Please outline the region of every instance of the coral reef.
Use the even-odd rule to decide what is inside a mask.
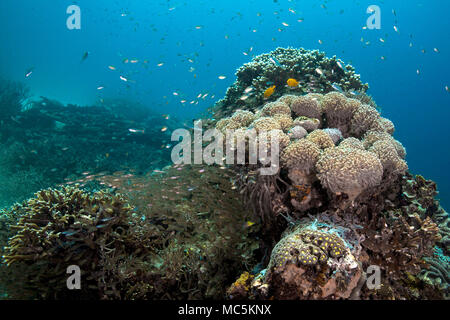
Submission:
[[[170,153],[166,146],[170,143],[170,133],[160,131],[165,126],[169,130],[180,127],[179,123],[152,112],[146,107],[139,104],[120,100],[107,100],[98,106],[83,107],[71,105],[65,106],[56,101],[43,98],[32,102],[14,117],[15,121],[9,121],[0,126],[0,174],[4,188],[0,197],[0,206],[10,205],[16,201],[22,201],[37,191],[70,180],[84,172],[107,172],[112,173],[123,169],[131,171],[145,172],[150,169],[161,168],[170,163]]]
[[[353,92],[349,95],[362,95],[368,89],[368,85],[361,82],[360,77],[351,65],[346,65],[340,60],[335,57],[329,58],[322,52],[315,50],[311,51],[301,48],[278,48],[271,52],[254,57],[252,61],[245,64],[236,71],[237,81],[227,90],[225,98],[219,101],[213,109],[214,118],[218,120],[231,115],[237,108],[253,111],[264,102],[264,91],[270,86],[275,85],[275,92],[269,99],[273,101],[286,94],[291,94],[287,99],[296,95],[302,95],[309,92],[326,93],[334,91],[333,84],[337,84],[346,92]],[[295,88],[286,88],[286,82],[290,77],[299,81],[299,86]],[[370,97],[365,99],[370,102]]]
[[[291,195],[291,203],[297,210],[304,211],[327,200],[323,196],[322,189],[326,189],[332,197],[345,197],[353,206],[356,198],[365,191],[369,192],[379,186],[393,183],[409,169],[403,159],[406,153],[400,142],[396,141],[381,125],[382,119],[378,111],[372,106],[361,104],[359,100],[355,100],[337,92],[333,92],[323,95],[317,93],[299,97],[290,95],[283,96],[273,102],[269,102],[257,109],[247,127],[239,126],[241,130],[254,129],[259,133],[264,131],[277,130],[280,139],[281,169],[278,173],[293,186],[288,191]],[[223,122],[234,122],[232,117],[237,117],[243,111],[236,111],[231,117],[222,119],[217,125],[217,129],[222,129]],[[265,206],[270,212],[258,213],[263,216],[273,216],[275,212],[271,206]],[[280,125],[280,116],[287,118],[299,117],[292,122],[285,121]],[[244,188],[253,188],[255,184],[244,182]],[[306,197],[303,191],[299,196],[297,190],[306,190]],[[381,126],[373,126],[376,122]],[[284,194],[280,198],[287,198]]]
[[[0,269],[0,288],[6,288],[9,298],[70,299],[200,299],[209,298],[220,299],[225,295],[226,287],[243,271],[255,264],[254,256],[259,245],[254,236],[259,229],[259,225],[250,221],[251,214],[243,207],[236,190],[232,188],[229,179],[235,173],[216,167],[188,167],[177,166],[166,169],[163,173],[140,176],[122,173],[111,175],[98,175],[92,178],[104,190],[92,193],[73,187],[40,191],[30,200],[7,211],[8,215],[19,217],[18,223],[6,218],[0,234],[1,247],[5,246],[4,261]],[[69,291],[66,287],[66,267],[73,264],[79,265],[82,272],[82,290]]]
[[[258,56],[237,71],[237,80],[213,109],[214,116],[206,125],[228,134],[223,143],[245,142],[245,163],[207,166],[175,165],[152,171],[138,161],[144,155],[162,160],[160,145],[167,137],[153,127],[159,122],[143,108],[121,101],[107,101],[104,106],[91,108],[65,107],[46,99],[23,111],[0,130],[0,139],[5,147],[2,152],[0,178],[7,177],[9,172],[25,175],[27,170],[42,174],[31,187],[66,179],[61,188],[42,189],[33,198],[0,212],[0,295],[6,291],[4,298],[73,299],[279,299],[449,299],[449,214],[440,206],[434,182],[408,172],[405,147],[393,137],[395,125],[383,116],[352,67],[314,50],[279,48],[272,52]],[[76,148],[72,153],[73,161],[66,165],[56,162],[36,165],[30,158],[53,159],[48,155],[56,151],[45,146],[49,143],[64,149],[70,137],[81,144],[86,163],[79,167]],[[267,155],[273,155],[274,139],[278,141],[280,164],[273,164],[275,175],[263,175],[261,169],[269,167],[266,161],[250,162],[250,141],[259,146],[267,139]],[[71,292],[65,288],[65,268],[73,263],[83,270],[83,291]],[[106,131],[94,139],[91,128],[82,126],[82,122],[93,123],[95,133],[106,118],[111,124]],[[100,157],[103,153],[110,160],[115,151],[120,159],[109,167]],[[133,154],[128,163],[120,151],[124,146]],[[31,153],[29,143],[43,140],[44,144]],[[299,87],[285,86],[287,78],[299,81]],[[24,135],[13,123],[31,128]],[[263,96],[268,87],[275,87],[274,94]],[[129,128],[139,128],[140,135],[130,134]],[[127,168],[111,174],[120,163]],[[43,171],[50,166],[62,172]],[[379,285],[369,285],[375,275]],[[143,153],[141,147],[148,148],[149,154]]]
[[[323,94],[307,94],[304,99],[289,94],[255,109],[255,119],[246,129],[265,124],[264,130],[279,129],[274,120],[279,114],[269,112],[275,105],[283,116],[295,119],[291,125],[281,128],[290,141],[280,145],[280,170],[272,177],[258,175],[262,164],[239,166],[239,179],[236,184],[257,216],[261,217],[264,243],[279,243],[272,248],[271,260],[266,257],[267,273],[263,276],[255,276],[250,285],[246,282],[246,291],[233,286],[229,290],[230,297],[265,299],[269,298],[282,299],[300,298],[329,299],[333,298],[356,299],[415,299],[420,298],[441,299],[447,296],[448,280],[448,260],[444,257],[448,257],[448,216],[435,199],[435,186],[419,177],[411,181],[405,159],[406,152],[402,144],[393,138],[394,126],[388,119],[382,118],[375,105],[368,105],[337,92]],[[323,288],[312,280],[318,273],[307,268],[324,262],[327,257],[303,239],[307,233],[289,230],[282,236],[283,230],[307,216],[312,217],[336,229],[343,228],[352,231],[352,242],[350,246],[354,263],[358,265],[356,278],[335,280]],[[370,289],[364,284],[367,278],[366,269],[372,265],[379,266],[382,274],[381,286],[377,289]],[[436,248],[441,248],[442,252],[440,260],[432,255]],[[352,283],[351,288],[345,287],[338,290],[341,280],[347,284]],[[285,268],[277,273],[275,266]],[[287,113],[286,105],[291,109],[291,114]]]
[[[34,198],[21,205],[15,205],[8,214],[18,217],[18,223],[10,227],[15,231],[9,240],[4,252],[3,259],[8,269],[8,292],[13,297],[31,297],[45,299],[63,298],[62,293],[67,292],[66,281],[66,268],[70,265],[78,265],[85,276],[85,287],[93,286],[98,287],[100,296],[111,289],[105,283],[102,267],[104,262],[109,256],[124,255],[129,248],[127,238],[130,237],[128,221],[131,217],[132,209],[119,194],[112,196],[102,192],[98,192],[91,195],[75,187],[64,187],[58,190],[49,189],[38,192]],[[87,297],[92,293],[84,292]]]

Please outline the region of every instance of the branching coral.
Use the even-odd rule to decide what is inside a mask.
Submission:
[[[343,90],[348,91],[354,90],[362,92],[368,90],[368,85],[361,82],[359,75],[355,73],[354,68],[349,65],[344,66],[342,62],[335,57],[327,58],[323,52],[292,48],[278,48],[271,52],[254,57],[252,61],[244,65],[236,71],[237,80],[227,91],[225,98],[219,101],[213,109],[213,113],[217,119],[229,116],[234,112],[235,108],[254,110],[264,102],[263,94],[267,87],[267,83],[273,83],[276,87],[275,93],[270,99],[274,100],[285,94],[289,95],[282,101],[288,103],[295,95],[299,95],[309,92],[326,93],[334,90],[333,83],[339,84]],[[294,78],[299,81],[299,86],[294,89],[285,88],[286,82],[290,78]],[[248,94],[246,90],[250,87],[254,88]],[[244,95],[246,99],[241,99]],[[312,81],[315,85],[311,86]]]
[[[106,256],[124,254],[127,235],[130,230],[126,220],[131,217],[132,209],[121,196],[98,192],[91,195],[77,188],[69,187],[64,187],[58,190],[49,189],[38,192],[35,198],[21,205],[17,205],[11,209],[11,213],[20,217],[17,224],[14,228],[16,232],[8,242],[3,258],[7,266],[11,266],[11,275],[23,280],[20,273],[26,272],[26,282],[16,281],[17,288],[26,287],[37,297],[51,299],[63,296],[67,292],[65,282],[66,268],[71,265],[77,265],[84,273],[86,281],[108,290],[102,286],[101,279],[95,277],[101,269],[101,265]],[[94,294],[86,288],[85,295]],[[48,280],[54,285],[48,286]]]

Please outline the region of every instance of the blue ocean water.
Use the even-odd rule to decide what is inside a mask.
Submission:
[[[450,46],[447,34],[447,14],[450,8],[450,2],[437,0],[383,1],[248,0],[206,1],[109,1],[2,0],[0,4],[0,76],[5,79],[23,81],[29,86],[33,95],[44,96],[66,103],[90,105],[103,98],[122,97],[139,101],[156,111],[188,121],[199,116],[225,94],[226,88],[233,83],[235,70],[256,55],[287,46],[322,50],[329,56],[335,55],[354,66],[364,82],[368,82],[371,88],[368,92],[382,109],[382,114],[393,121],[396,127],[395,137],[408,149],[407,161],[411,172],[422,175],[437,182],[443,207],[450,208],[450,145],[447,125],[450,114],[448,84]],[[70,30],[66,27],[67,7],[74,4],[81,8],[81,30]],[[370,5],[378,5],[381,10],[381,30],[363,29],[369,16],[366,11]],[[32,75],[24,77],[31,69]],[[82,61],[85,52],[89,55]]]

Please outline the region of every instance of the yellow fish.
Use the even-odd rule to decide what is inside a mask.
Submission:
[[[292,88],[294,88],[298,86],[299,84],[299,83],[296,79],[290,78],[287,81],[287,85]]]
[[[270,97],[275,91],[276,86],[274,85],[265,90],[264,94],[264,98],[266,99]]]

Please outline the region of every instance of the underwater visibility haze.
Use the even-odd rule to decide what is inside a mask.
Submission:
[[[449,1],[257,0],[238,1],[168,0],[99,0],[93,1],[1,0],[0,13],[0,299],[230,299],[264,300],[305,299],[449,299],[449,263],[450,147],[448,124],[450,117],[448,16]],[[81,278],[68,285],[68,267],[81,271]],[[268,154],[253,162],[251,143]],[[231,153],[218,150],[240,140],[249,146],[231,148]],[[213,131],[213,139],[196,142],[194,138]],[[376,286],[367,280],[374,271],[379,280]],[[198,152],[211,152],[210,163]]]

